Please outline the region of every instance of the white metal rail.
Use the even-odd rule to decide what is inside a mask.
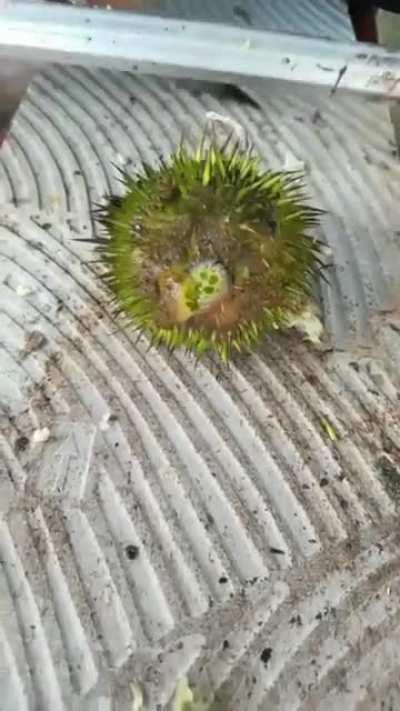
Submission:
[[[145,16],[140,14],[48,4],[23,2],[5,5],[0,11],[0,61],[20,60],[39,64],[54,62],[95,66],[179,77],[200,77],[218,81],[272,78],[328,87],[334,90],[338,87],[393,98],[400,97],[400,52],[392,52],[380,47],[350,43],[343,43],[294,35],[273,33],[217,24]]]

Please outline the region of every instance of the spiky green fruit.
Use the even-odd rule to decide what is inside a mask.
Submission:
[[[293,173],[262,171],[258,160],[248,152],[211,146],[200,147],[193,156],[183,147],[168,162],[156,167],[144,166],[140,177],[124,176],[125,194],[122,198],[112,196],[98,216],[108,234],[98,239],[98,247],[106,267],[106,277],[119,309],[132,319],[135,325],[148,334],[154,344],[164,344],[171,349],[182,346],[199,356],[208,351],[215,351],[225,361],[235,352],[250,350],[270,331],[288,327],[304,309],[308,301],[313,278],[320,268],[320,244],[308,233],[318,222],[320,211],[307,205],[301,177]]]

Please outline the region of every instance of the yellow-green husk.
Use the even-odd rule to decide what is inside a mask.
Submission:
[[[309,232],[318,223],[320,212],[307,204],[302,177],[295,173],[263,171],[256,157],[237,148],[225,149],[213,145],[200,147],[194,155],[183,147],[167,162],[156,167],[144,166],[139,176],[123,175],[124,197],[111,196],[97,215],[107,233],[97,239],[97,247],[106,268],[105,278],[113,293],[117,310],[123,313],[156,344],[163,344],[170,349],[182,347],[199,356],[212,350],[226,361],[233,353],[252,350],[267,333],[287,327],[296,315],[303,311],[308,301],[314,278],[320,269],[320,245]]]

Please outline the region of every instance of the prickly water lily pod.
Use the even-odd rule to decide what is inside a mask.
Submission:
[[[306,309],[313,280],[320,267],[320,245],[308,232],[317,224],[320,212],[306,204],[302,181],[298,174],[262,171],[258,159],[249,152],[203,144],[194,155],[183,147],[167,162],[157,167],[144,166],[139,177],[123,176],[125,195],[111,198],[98,215],[108,234],[98,238],[98,247],[106,268],[106,279],[113,292],[118,309],[131,319],[135,326],[147,333],[153,344],[165,344],[170,350],[181,346],[199,356],[209,351],[216,352],[225,362],[233,353],[252,350],[266,334],[289,326]]]

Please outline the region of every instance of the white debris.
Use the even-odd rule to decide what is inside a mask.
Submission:
[[[110,425],[110,414],[111,413],[108,412],[104,413],[98,425],[98,427],[101,432],[104,432],[108,430]]]
[[[306,165],[305,161],[301,160],[291,152],[286,150],[285,155],[283,166],[283,170],[289,172],[297,172],[306,173]]]
[[[289,328],[295,328],[305,335],[305,339],[315,344],[320,344],[324,331],[323,325],[319,317],[318,309],[316,305],[310,302],[301,314],[297,315],[293,315],[292,319],[288,323]]]
[[[33,292],[32,288],[22,284],[17,284],[15,288],[15,291],[18,296],[24,297],[31,294]]]
[[[116,162],[118,162],[120,166],[125,166],[127,163],[127,158],[122,155],[123,154],[117,153],[116,154],[115,159],[116,157]]]
[[[31,440],[32,445],[35,445],[46,442],[49,439],[50,435],[50,431],[48,427],[44,427],[42,428],[36,429],[33,434]]]
[[[144,698],[142,689],[139,684],[135,682],[130,684],[132,695],[132,707],[131,711],[141,711],[144,707]]]
[[[246,129],[237,121],[229,116],[223,115],[213,111],[207,111],[206,116],[207,120],[211,123],[221,124],[228,127],[232,131],[236,134],[238,140],[241,148],[247,149],[249,145],[249,140]]]

